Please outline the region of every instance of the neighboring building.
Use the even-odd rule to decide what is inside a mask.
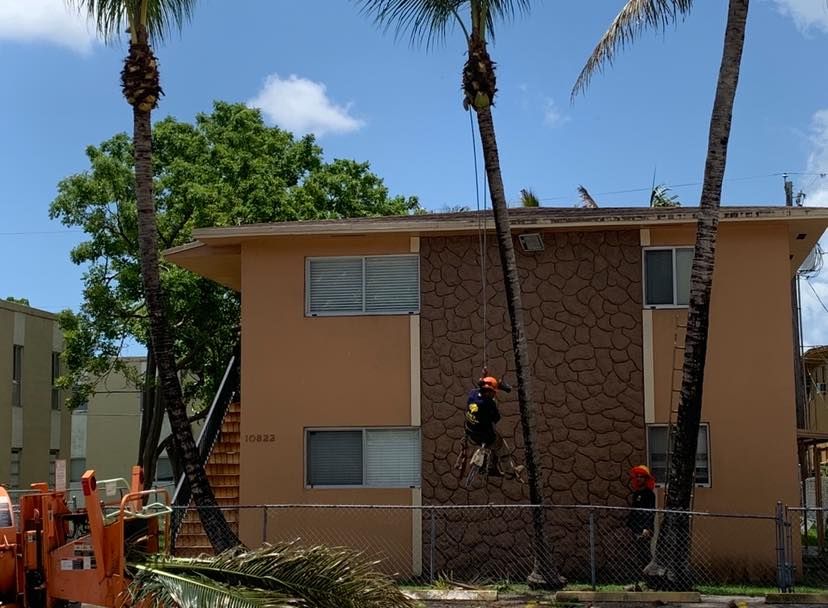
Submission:
[[[112,371],[99,381],[88,403],[74,411],[72,419],[71,481],[77,483],[86,469],[94,469],[98,479],[129,478],[131,468],[137,461],[141,423],[141,390],[120,371]],[[172,473],[166,451],[159,460],[156,478],[161,483],[172,483]],[[133,368],[141,376],[146,370],[146,357],[123,357],[123,361]],[[165,420],[161,439],[168,433],[169,427]]]
[[[460,489],[453,465],[462,439],[465,398],[482,367],[484,330],[478,214],[457,214],[272,224],[198,230],[194,243],[166,252],[169,260],[242,293],[242,375],[240,503],[471,504],[528,502],[528,489],[513,482],[491,481],[485,492]],[[510,209],[521,277],[527,334],[535,381],[537,447],[545,499],[552,504],[627,505],[627,469],[647,461],[661,478],[666,464],[666,435],[681,358],[696,210],[690,208],[556,209]],[[828,209],[729,206],[721,211],[694,507],[713,512],[772,513],[777,501],[799,504],[791,287],[793,274],[828,226]],[[704,524],[711,554],[746,569],[774,564],[773,528],[713,521]],[[511,376],[511,340],[496,243],[489,218],[485,318],[489,370]],[[419,571],[424,529],[417,510],[351,520],[347,538],[383,536],[383,546],[396,548],[415,574]],[[500,519],[475,534],[498,540],[471,545],[448,528],[437,531],[456,552],[441,553],[439,568],[448,570],[472,556],[480,563],[498,559],[498,547],[528,546],[528,524]],[[583,539],[583,523],[557,514],[548,531],[560,556]],[[342,536],[343,522],[330,512],[301,513],[303,526],[329,542]],[[502,399],[500,429],[514,444],[522,445],[515,393]],[[261,519],[250,511],[240,513],[243,541],[255,545],[261,538]],[[266,529],[271,540],[291,531],[291,513],[283,513]]]
[[[63,339],[54,314],[19,304],[0,300],[0,382],[0,394],[0,483],[11,489],[28,489],[31,483],[47,481],[54,483],[55,460],[68,459],[70,443],[70,417],[64,402],[64,393],[55,386],[55,380],[60,374],[60,355],[63,350]]]

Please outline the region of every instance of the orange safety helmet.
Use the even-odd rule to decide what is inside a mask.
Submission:
[[[489,389],[495,391],[497,391],[499,387],[499,383],[497,379],[491,376],[487,376],[480,379],[478,385],[482,389]]]
[[[629,472],[632,481],[633,489],[638,490],[646,487],[649,489],[654,489],[656,481],[648,466],[644,465],[638,465],[631,468]],[[639,477],[643,477],[646,478],[642,481]]]

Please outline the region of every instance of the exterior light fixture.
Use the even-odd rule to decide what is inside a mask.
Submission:
[[[542,236],[540,233],[525,233],[518,236],[519,241],[522,248],[525,252],[539,252],[545,249]]]

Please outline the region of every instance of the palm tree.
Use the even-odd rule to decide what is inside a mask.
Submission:
[[[670,440],[672,454],[668,474],[665,507],[669,512],[665,514],[657,540],[655,555],[645,571],[652,583],[659,587],[688,588],[693,584],[690,574],[690,521],[688,516],[673,511],[687,511],[691,509],[707,347],[711,294],[723,177],[725,171],[733,108],[739,77],[750,0],[729,0],[723,52],[711,118],[691,277],[682,383],[677,417]],[[647,26],[662,27],[691,8],[692,0],[629,0],[598,44],[573,88],[573,95],[585,89],[593,72],[611,60],[616,50],[631,41]]]
[[[650,203],[650,207],[673,207],[682,206],[677,195],[670,194],[670,188],[665,185],[661,184],[653,187],[651,191]]]
[[[250,551],[232,550],[214,557],[189,559],[154,556],[148,561],[140,560],[127,566],[134,578],[128,590],[129,605],[174,608],[194,606],[223,606],[229,608],[294,608],[299,607],[330,608],[414,608],[417,604],[405,596],[392,579],[374,571],[374,564],[351,550],[318,546],[305,548],[289,543]]]
[[[534,192],[530,189],[521,189],[520,193],[521,195],[520,203],[522,207],[527,208],[536,208],[540,207],[540,200]]]
[[[165,314],[164,296],[160,284],[158,245],[153,186],[151,123],[151,112],[157,105],[162,92],[157,61],[150,44],[151,40],[158,40],[173,27],[179,29],[190,19],[197,0],[67,0],[81,11],[85,11],[96,24],[100,36],[108,41],[117,40],[125,27],[129,34],[129,49],[121,75],[123,94],[133,110],[133,139],[139,246],[142,281],[150,322],[151,343],[159,371],[162,400],[170,422],[175,453],[185,472],[206,533],[214,549],[220,552],[240,544],[238,538],[225,521],[211,489],[193,437],[176,370],[170,331]]]
[[[598,204],[583,185],[579,185],[577,189],[578,192],[583,204],[582,205],[583,208],[594,209],[598,208]]]
[[[534,403],[532,397],[532,378],[527,346],[520,284],[491,108],[496,94],[495,65],[487,51],[487,40],[493,33],[495,24],[507,20],[516,14],[528,12],[531,7],[531,0],[354,0],[383,27],[395,26],[398,32],[410,31],[412,41],[429,43],[442,39],[451,25],[458,24],[465,35],[468,57],[462,72],[463,105],[476,113],[491,201],[505,287],[507,306],[511,321],[512,338],[518,387],[518,398],[531,504],[539,506],[533,512],[533,546],[534,566],[528,580],[533,586],[559,588],[563,583],[551,561],[544,535],[544,515],[539,477],[534,452]],[[468,24],[459,14],[465,9],[469,12]]]

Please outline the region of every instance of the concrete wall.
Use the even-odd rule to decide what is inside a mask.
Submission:
[[[63,404],[64,394],[59,394],[60,410],[52,410],[52,353],[63,351],[63,343],[54,314],[0,300],[0,412],[0,483],[8,483],[10,475],[11,448],[22,446],[20,469],[20,488],[27,488],[30,483],[50,480],[50,450],[55,458],[68,460],[70,445],[70,414]],[[14,344],[23,345],[21,408],[13,407],[11,383],[13,366],[13,348]]]
[[[412,387],[411,338],[417,319],[408,315],[385,316],[304,317],[306,256],[392,254],[412,251],[410,238],[331,237],[248,243],[242,248],[242,343],[241,504],[281,503],[410,504],[418,499],[419,489],[336,489],[306,488],[304,472],[305,428],[314,427],[408,426],[417,424]],[[398,549],[400,556],[411,556],[414,524],[409,513],[394,513],[375,518],[352,516],[347,523],[320,512],[295,514],[296,520],[281,512],[268,527],[269,540],[301,533],[340,543],[359,536],[381,539]],[[252,546],[262,541],[262,513],[242,511],[240,531],[242,540]],[[262,434],[274,441],[255,441]]]

